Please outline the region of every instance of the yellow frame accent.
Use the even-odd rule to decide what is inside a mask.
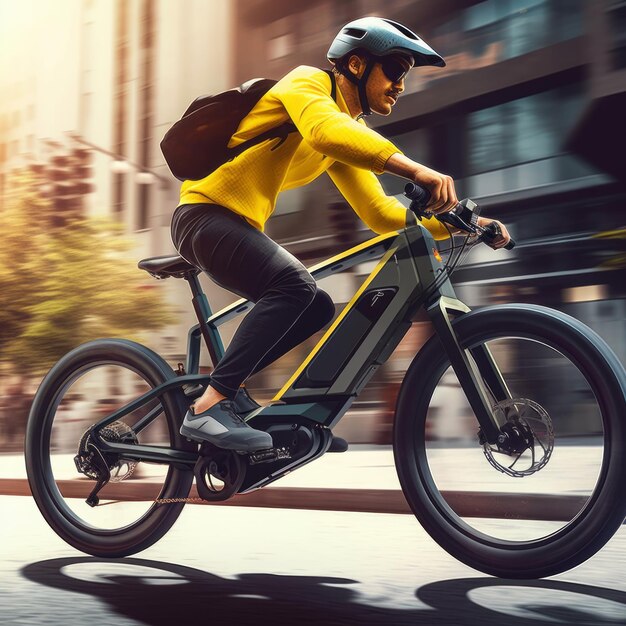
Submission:
[[[334,264],[344,259],[353,254],[374,246],[379,243],[393,237],[397,237],[400,233],[399,231],[392,231],[375,237],[319,263],[309,268],[307,268],[310,273]]]
[[[392,231],[370,239],[360,244],[308,268],[309,273],[331,266],[353,254],[374,246],[381,242],[399,235],[401,231]],[[250,301],[245,298],[240,298],[222,309],[214,313],[208,318],[207,323],[211,324],[225,315],[245,304]]]
[[[282,396],[292,385],[312,359],[319,351],[338,325],[352,308],[360,296],[397,250],[399,246],[391,248],[385,253],[376,266],[335,320],[296,371],[272,399],[273,402],[279,400]],[[330,260],[334,262],[356,251],[370,246],[373,244],[388,238],[390,234],[386,234],[368,241],[334,257]],[[317,268],[329,264],[329,259],[318,266],[314,266],[310,271]],[[398,233],[393,233],[394,237]]]

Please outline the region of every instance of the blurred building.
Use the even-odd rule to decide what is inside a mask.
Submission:
[[[405,92],[390,117],[369,117],[368,123],[391,139],[412,158],[455,177],[459,196],[472,196],[488,215],[504,220],[520,244],[513,253],[476,249],[454,276],[460,294],[471,306],[503,301],[537,302],[563,308],[597,329],[626,362],[624,162],[621,152],[625,130],[623,115],[626,86],[626,4],[616,0],[391,0],[310,0],[306,3],[271,0],[23,0],[19,3],[0,2],[0,203],[10,189],[12,172],[25,165],[48,166],[54,158],[85,147],[92,159],[84,174],[90,184],[80,195],[80,205],[88,214],[104,213],[123,221],[136,242],[136,259],[173,252],[169,236],[170,216],[178,201],[179,184],[167,171],[158,145],[165,132],[198,94],[217,92],[258,76],[279,78],[299,63],[327,68],[326,51],[342,24],[365,15],[379,15],[400,21],[416,31],[447,59],[447,68],[418,68],[409,74]],[[282,194],[267,232],[309,265],[372,235],[350,210],[325,176],[310,185]],[[194,321],[186,283],[170,279],[159,285],[179,307],[181,323],[150,344],[174,359],[183,355],[187,329]],[[356,276],[335,276],[324,286],[340,305],[351,297],[357,280],[369,269],[363,265]],[[387,366],[386,376],[399,375],[420,343],[410,336]],[[206,280],[204,284],[214,311],[236,297]],[[387,193],[401,194],[403,180],[382,176]],[[263,382],[277,389],[284,381],[284,371]],[[221,327],[227,341],[237,322]]]
[[[186,0],[174,3],[167,0],[65,0],[56,4],[39,0],[26,0],[18,4],[0,4],[0,31],[2,35],[2,66],[0,77],[0,196],[10,185],[10,173],[18,167],[47,161],[49,155],[76,147],[90,148],[96,160],[94,193],[85,199],[87,212],[109,214],[127,224],[129,232],[137,233],[147,254],[159,252],[165,246],[158,235],[142,236],[165,225],[178,198],[178,185],[166,169],[158,144],[172,121],[180,116],[181,108],[202,91],[219,91],[230,85],[229,65],[216,50],[227,46],[230,30],[229,2]]]
[[[476,250],[454,277],[460,294],[472,305],[519,299],[567,309],[597,329],[626,361],[625,317],[626,223],[622,140],[626,132],[623,117],[626,88],[626,3],[613,0],[443,0],[435,3],[424,0],[388,0],[384,5],[366,0],[313,0],[303,5],[283,0],[237,0],[235,14],[240,36],[232,42],[236,83],[256,75],[278,78],[298,63],[324,67],[329,43],[344,23],[365,15],[378,15],[397,20],[413,29],[447,59],[447,68],[418,68],[408,75],[406,91],[389,117],[371,116],[367,122],[393,141],[412,158],[455,177],[459,197],[472,196],[483,208],[483,213],[503,220],[519,243],[514,253]],[[283,203],[271,223],[272,232],[295,253],[310,260],[340,249],[333,234],[332,213],[319,199],[332,192],[324,180],[315,189],[292,192],[291,204],[302,209],[298,214]],[[385,175],[382,179],[388,193],[401,194],[403,180]]]
[[[179,184],[168,171],[158,147],[164,133],[198,94],[222,91],[232,85],[230,62],[231,2],[217,0],[64,0],[60,2],[25,0],[19,3],[0,2],[0,206],[11,190],[12,174],[27,166],[50,177],[50,184],[42,185],[42,193],[48,193],[57,207],[78,206],[87,214],[106,215],[124,223],[135,244],[135,259],[172,252],[169,231],[170,217],[179,200]],[[192,310],[185,283],[168,281],[161,286],[182,311]],[[164,332],[170,339],[162,347],[177,355],[184,351],[186,329],[184,324]],[[80,169],[72,156],[76,153],[89,155],[89,167]],[[83,175],[90,185],[75,186]],[[192,311],[186,319],[186,328],[194,321]]]

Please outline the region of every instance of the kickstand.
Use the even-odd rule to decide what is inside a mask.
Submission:
[[[88,447],[93,456],[92,461],[98,472],[98,478],[95,486],[85,501],[91,507],[96,507],[99,503],[98,492],[109,482],[111,475],[108,465],[99,449],[95,445],[90,443]]]

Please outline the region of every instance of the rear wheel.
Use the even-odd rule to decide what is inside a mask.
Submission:
[[[118,408],[176,375],[171,368],[154,352],[134,342],[112,339],[95,341],[81,345],[61,359],[43,380],[35,396],[28,423],[25,452],[28,478],[35,501],[50,526],[69,544],[82,551],[96,556],[117,557],[132,554],[149,547],[167,532],[182,511],[183,503],[160,505],[154,502],[154,498],[176,498],[188,496],[193,479],[193,472],[165,465],[138,463],[112,455],[88,457],[94,448],[90,428]],[[179,390],[165,393],[102,430],[101,438],[114,442],[151,445],[196,450],[177,433],[184,406]],[[110,482],[98,494],[100,501],[94,508],[88,505],[86,500],[102,470],[98,462],[104,462],[111,474]],[[159,416],[146,427],[135,432],[134,425],[151,410]],[[74,459],[79,452],[85,460],[80,473]]]
[[[512,578],[536,578],[559,573],[584,562],[607,542],[625,518],[626,508],[622,490],[626,475],[626,429],[624,425],[626,381],[623,367],[605,343],[585,325],[563,314],[540,307],[509,305],[467,313],[452,323],[461,345],[468,350],[487,345],[507,384],[512,399],[490,397],[506,440],[516,443],[505,453],[499,447],[479,444],[477,423],[437,337],[433,337],[415,358],[406,375],[399,394],[395,418],[394,454],[402,488],[414,513],[434,539],[456,558],[485,573]]]

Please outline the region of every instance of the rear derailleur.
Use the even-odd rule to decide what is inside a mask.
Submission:
[[[85,502],[93,508],[99,504],[99,498],[97,494],[110,482],[118,482],[128,478],[133,472],[138,462],[119,458],[120,454],[103,453],[98,446],[93,425],[82,436],[79,445],[78,452],[74,459],[78,472],[97,482]],[[137,444],[138,440],[134,431],[125,423],[121,421],[116,421],[98,431],[98,437],[106,441],[116,443]]]

